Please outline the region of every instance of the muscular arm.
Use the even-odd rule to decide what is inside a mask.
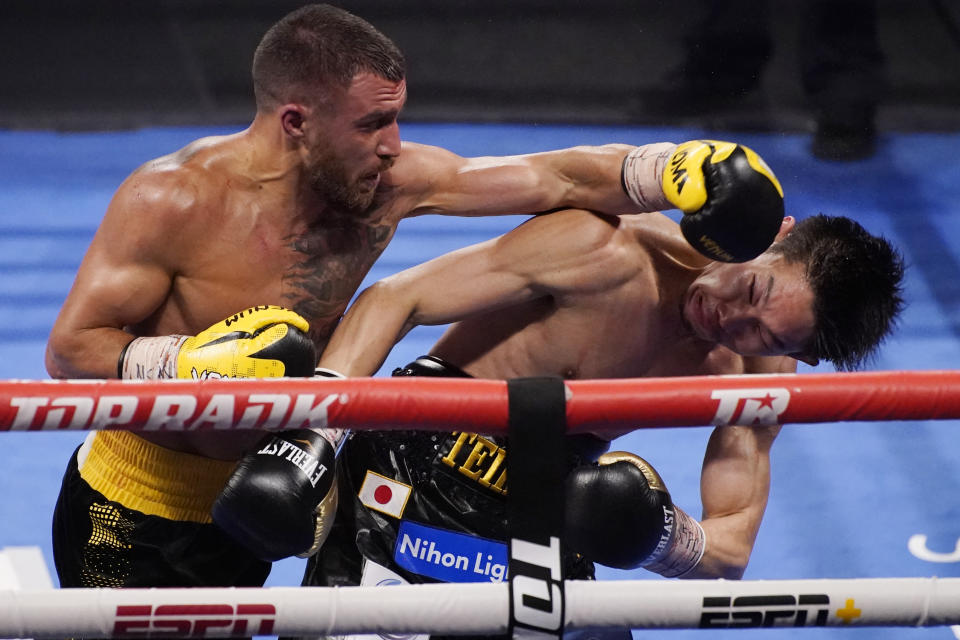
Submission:
[[[627,195],[621,182],[621,173],[624,157],[636,147],[620,144],[574,147],[561,150],[516,156],[465,158],[439,148],[405,142],[400,159],[392,172],[405,191],[411,216],[433,213],[456,215],[485,215],[534,213],[570,207],[593,210],[612,214],[650,212],[672,207],[663,194],[660,179],[669,154],[677,146],[669,142],[648,145],[642,180],[648,203],[639,207]]]
[[[574,290],[598,290],[627,279],[630,265],[615,248],[612,239],[617,229],[617,219],[577,210],[559,212],[529,220],[504,236],[450,253],[380,281],[364,291],[345,315],[322,355],[319,365],[352,376],[371,376],[381,365],[395,343],[410,329],[418,325],[444,324],[548,295],[559,295]]]
[[[706,538],[705,552],[698,567],[686,577],[741,579],[748,562],[768,499],[770,474],[769,463],[770,447],[779,430],[779,426],[765,427],[725,426],[716,428],[710,437],[701,476],[701,495],[703,503],[703,517],[701,522]]]
[[[134,174],[117,191],[79,269],[74,283],[52,329],[45,354],[48,373],[54,378],[99,378],[116,377],[118,358],[122,349],[133,337],[122,328],[141,321],[158,308],[169,291],[173,276],[169,263],[171,239],[176,232],[162,213],[170,207],[165,185],[157,184],[156,178]]]
[[[770,449],[781,427],[777,425],[767,426],[731,426],[716,427],[709,440],[702,468],[700,485],[703,510],[701,522],[706,538],[706,548],[702,559],[694,571],[685,577],[740,579],[746,569],[768,500],[770,481]],[[748,366],[748,373],[791,373],[796,371],[796,361],[788,357],[746,359],[754,366]]]

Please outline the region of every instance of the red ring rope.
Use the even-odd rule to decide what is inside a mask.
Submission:
[[[313,378],[142,382],[113,380],[40,381],[0,381],[0,430],[85,430],[102,429],[153,430],[280,429],[306,426],[357,429],[408,429],[504,432],[508,414],[506,381],[422,378],[359,378],[342,380]],[[894,371],[791,375],[712,376],[568,381],[567,423],[570,433],[598,430],[625,431],[641,428],[744,424],[798,423],[844,421],[943,419],[960,418],[960,371]]]

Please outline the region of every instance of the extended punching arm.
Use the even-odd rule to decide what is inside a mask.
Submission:
[[[708,140],[696,140],[680,144],[672,150],[660,149],[658,154],[652,156],[648,147],[640,147],[625,156],[622,172],[623,187],[635,203],[648,209],[652,203],[662,204],[659,191],[669,204],[684,212],[680,227],[688,242],[705,256],[722,262],[743,262],[754,258],[769,247],[779,230],[784,216],[783,190],[774,174],[760,156],[747,147],[733,143]]]

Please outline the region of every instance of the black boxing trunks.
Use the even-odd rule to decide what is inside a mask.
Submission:
[[[53,542],[55,563],[61,587],[182,587],[205,586],[262,586],[271,568],[236,543],[211,522],[210,507],[232,471],[235,462],[214,460],[158,447],[129,432],[105,431],[91,434],[71,459],[63,480],[53,519]]]
[[[303,586],[327,586],[408,583],[505,581],[507,564],[506,479],[506,441],[502,438],[461,432],[367,431],[351,433],[338,456],[339,510],[329,537],[318,553],[308,561]],[[429,355],[393,372],[394,376],[470,377],[464,371]],[[607,449],[607,442],[591,436],[569,437],[568,467],[594,460]],[[569,579],[593,579],[593,564],[572,553],[564,558]]]

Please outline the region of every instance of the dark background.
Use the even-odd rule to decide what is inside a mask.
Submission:
[[[810,43],[797,31],[806,3],[771,0],[768,19],[774,50],[756,89],[731,102],[706,96],[679,104],[672,92],[678,85],[684,47],[710,2],[639,0],[481,0],[357,0],[337,3],[372,22],[397,42],[408,58],[410,99],[404,117],[408,121],[489,121],[685,125],[764,131],[810,131],[815,123],[799,78],[799,55]],[[0,5],[0,128],[81,130],[173,125],[244,125],[253,115],[249,68],[254,46],[269,25],[303,3],[273,0],[214,1],[210,0],[91,0],[68,2],[5,0]],[[953,0],[879,0],[877,34],[884,61],[885,86],[876,122],[883,131],[960,130],[960,3]]]

